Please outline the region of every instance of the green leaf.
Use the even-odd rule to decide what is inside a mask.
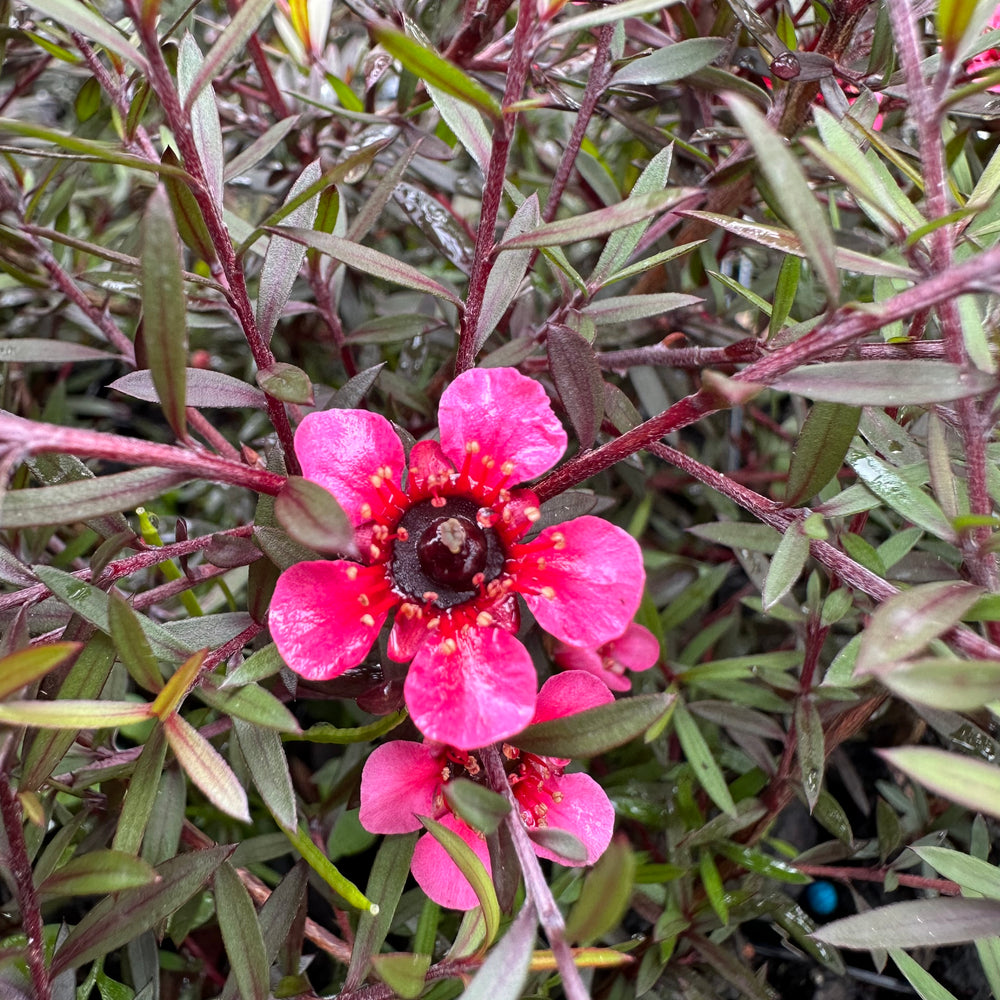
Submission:
[[[256,317],[261,335],[268,344],[288,300],[307,250],[302,244],[273,235],[270,240],[260,275]],[[319,196],[318,192],[285,216],[287,225],[309,229],[313,228]],[[317,181],[322,172],[320,160],[316,159],[305,167],[294,182],[285,200],[286,205]]]
[[[157,186],[149,197],[140,227],[143,319],[142,334],[151,375],[166,418],[179,438],[186,437],[185,401],[187,350],[186,304],[181,273],[181,260],[176,228],[165,189],[162,184]]]
[[[242,1000],[270,1000],[271,994],[268,962],[265,955],[263,938],[255,907],[247,890],[233,866],[226,860],[214,873],[214,889],[217,919],[228,959]]]
[[[697,724],[682,703],[678,701],[673,716],[674,729],[686,759],[692,768],[699,782],[711,799],[722,811],[733,817],[737,814],[736,807],[722,772]]]
[[[948,848],[929,846],[920,846],[911,848],[920,858],[932,866],[942,876],[958,883],[962,888],[993,899],[1000,899],[1000,869],[984,860]]]
[[[147,502],[191,478],[191,474],[157,467],[133,469],[108,475],[41,487],[6,491],[0,499],[0,528],[25,528],[77,522],[127,510]]]
[[[987,373],[942,361],[919,359],[913,360],[828,362],[796,368],[769,382],[771,388],[804,396],[812,399],[855,406],[877,406],[926,405],[946,402],[982,394],[995,385],[996,378]]]
[[[355,885],[345,878],[326,856],[313,842],[305,828],[301,827],[292,830],[282,829],[285,834],[312,869],[336,892],[350,905],[362,911],[373,911],[377,915],[378,905],[369,900]]]
[[[143,77],[149,77],[149,67],[145,56],[129,43],[125,37],[114,27],[78,0],[31,0],[28,6],[93,40],[138,68]]]
[[[982,812],[994,817],[1000,817],[1000,772],[995,765],[947,751],[928,747],[903,747],[879,752],[891,765],[937,794],[961,804],[974,811]]]
[[[110,893],[148,885],[156,879],[157,873],[148,863],[141,859],[118,850],[93,850],[71,859],[46,878],[38,888],[39,896],[47,901],[59,897]]]
[[[636,858],[627,840],[621,836],[612,840],[608,848],[585,878],[578,899],[566,919],[566,939],[585,945],[590,944],[617,927],[628,908],[632,892],[636,868]]]
[[[783,537],[775,528],[759,523],[728,521],[724,521],[690,526],[686,531],[707,541],[732,548],[771,554],[775,553]]]
[[[550,324],[547,330],[546,345],[550,372],[557,392],[578,439],[581,449],[587,449],[593,446],[604,415],[603,379],[593,346],[583,337],[571,329],[560,324]]]
[[[314,401],[312,383],[307,373],[297,366],[282,362],[274,361],[269,367],[259,370],[256,375],[256,380],[265,393],[283,402],[301,405],[312,405]]]
[[[192,98],[192,87],[197,78],[204,72],[204,60],[198,45],[190,32],[185,32],[180,44],[177,59],[178,93],[188,110],[187,118],[205,175],[210,196],[218,207],[222,207],[224,165],[224,151],[220,118],[214,90],[204,91]]]
[[[163,727],[169,744],[184,771],[210,802],[227,815],[246,823],[250,822],[249,808],[246,793],[236,776],[224,759],[206,739],[179,715],[173,714],[163,720]]]
[[[129,854],[138,854],[147,827],[151,818],[166,755],[166,739],[161,727],[154,727],[144,745],[132,773],[118,819],[112,849]]]
[[[386,281],[433,295],[460,307],[462,301],[451,291],[427,276],[420,270],[391,256],[331,234],[290,227],[280,226],[267,229],[328,255],[350,267]]]
[[[453,813],[463,819],[467,824],[485,834],[493,833],[510,811],[510,805],[504,797],[488,788],[467,779],[459,778],[447,782],[444,786],[444,797]]]
[[[117,357],[112,353],[69,341],[61,341],[43,338],[0,338],[0,364],[13,363],[29,363],[59,365],[67,363],[108,360]]]
[[[0,659],[0,699],[4,699],[21,688],[39,679],[53,669],[80,652],[83,647],[83,643],[73,642],[61,642],[44,644],[19,650]]]
[[[127,890],[105,898],[89,911],[58,947],[52,961],[52,976],[98,959],[124,946],[174,912],[204,886],[218,867],[234,850],[229,845],[184,853],[165,862],[156,869],[157,880],[150,886]]]
[[[368,910],[360,915],[344,989],[350,991],[364,981],[374,955],[378,954],[392,925],[403,889],[409,875],[411,860],[418,835],[415,833],[385,837],[372,864],[365,895],[376,904],[374,911]]]
[[[561,34],[582,31],[605,24],[618,22],[630,17],[637,17],[647,13],[655,12],[672,5],[673,0],[626,0],[610,7],[604,7],[569,18],[556,21],[547,31],[545,39],[548,40]]]
[[[801,259],[788,253],[782,262],[776,285],[772,310],[769,323],[768,334],[769,339],[777,335],[784,326],[793,305],[798,288],[801,271]]]
[[[152,717],[149,704],[122,701],[58,699],[54,701],[15,701],[0,703],[0,724],[72,730],[107,728],[131,725]]]
[[[162,181],[168,196],[175,223],[182,242],[193,250],[204,260],[211,263],[216,262],[217,254],[201,209],[187,182],[171,173],[164,173]],[[180,168],[180,162],[171,148],[167,146],[162,155],[162,162]]]
[[[953,59],[978,5],[970,0],[938,0],[935,18],[935,22],[943,53],[947,59]]]
[[[695,305],[704,301],[701,297],[672,292],[615,297],[594,300],[580,311],[597,325],[624,324],[651,317],[659,316],[670,311]]]
[[[687,193],[682,189],[671,189],[652,193],[624,201],[606,208],[541,225],[524,233],[506,238],[496,246],[497,251],[527,248],[548,248],[590,239],[633,224],[661,212]]]
[[[725,99],[757,155],[756,162],[772,190],[786,218],[802,242],[805,251],[827,291],[831,307],[839,302],[839,278],[833,238],[828,221],[805,177],[799,162],[786,146],[785,142],[752,104],[742,97],[730,95]]]
[[[791,458],[784,501],[786,506],[797,506],[819,493],[837,474],[844,463],[847,451],[856,433],[862,409],[836,403],[816,402],[810,410],[799,433]]]
[[[630,62],[612,76],[609,86],[614,87],[628,84],[655,85],[682,79],[709,65],[730,45],[726,38],[699,37],[686,39],[663,46],[647,56],[641,57]]]
[[[912,701],[942,709],[965,711],[976,709],[1000,698],[1000,661],[972,660],[960,660],[944,657],[935,657],[900,663],[885,662],[868,671],[898,696]]]
[[[431,960],[431,954],[391,953],[383,953],[373,957],[374,970],[381,980],[402,1000],[416,1000],[425,989],[425,979]]]
[[[822,790],[825,762],[825,737],[819,712],[813,699],[806,694],[797,699],[794,713],[796,737],[796,750],[800,771],[802,787],[805,794],[810,813],[813,812]]]
[[[816,930],[812,936],[833,946],[850,949],[942,947],[995,936],[1000,916],[1000,901],[954,897],[940,897],[898,903],[833,921]]]
[[[904,951],[895,948],[889,950],[889,954],[893,961],[919,995],[922,1000],[957,1000],[957,998],[916,961]]]
[[[354,528],[350,520],[330,491],[311,481],[298,476],[290,476],[274,502],[274,513],[279,523],[294,541],[321,554],[335,554],[351,557],[357,554]]]
[[[882,664],[902,660],[920,651],[931,641],[959,622],[966,611],[970,609],[982,593],[981,589],[965,582],[955,581],[941,581],[936,583],[922,584],[893,596],[881,604],[871,617],[864,633],[855,665],[855,674],[863,676],[878,671]]]
[[[195,692],[198,697],[213,708],[236,719],[248,722],[257,727],[269,729],[284,733],[299,733],[299,727],[294,715],[273,693],[255,683],[251,683],[236,687],[216,686],[216,678],[211,678],[200,685]]]
[[[521,749],[536,754],[560,757],[592,757],[627,743],[647,730],[672,707],[676,696],[668,693],[635,696],[598,706],[567,716],[530,725],[512,741]]]
[[[369,26],[369,31],[377,42],[391,55],[418,78],[478,109],[495,121],[499,121],[502,113],[499,105],[489,92],[461,69],[414,39],[387,25],[379,24]]]
[[[296,804],[287,759],[283,750],[280,736],[276,731],[252,724],[237,718],[232,721],[237,740],[251,777],[266,806],[280,825],[286,829],[294,829],[297,822]]]
[[[802,531],[798,524],[792,524],[784,534],[773,556],[764,582],[762,598],[765,612],[778,603],[791,589],[798,579],[809,557],[810,549],[809,539]]]
[[[152,652],[150,645],[136,614],[122,596],[113,592],[109,595],[108,614],[110,633],[119,657],[137,684],[145,690],[155,694],[162,690],[164,683],[163,675]]]
[[[612,232],[606,241],[594,270],[587,281],[588,287],[598,289],[608,282],[610,277],[625,267],[649,225],[650,220],[644,219],[632,225]],[[671,143],[658,152],[649,162],[633,186],[629,195],[629,199],[665,189],[672,161],[673,147]]]

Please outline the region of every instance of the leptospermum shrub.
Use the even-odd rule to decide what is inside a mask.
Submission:
[[[347,1000],[797,996],[814,987],[870,997],[875,986],[932,997],[1000,995],[1000,877],[991,848],[1000,811],[997,371],[1000,31],[993,2],[862,0],[389,3],[17,0],[4,6],[0,100],[0,630],[0,995],[6,1000],[341,997]]]

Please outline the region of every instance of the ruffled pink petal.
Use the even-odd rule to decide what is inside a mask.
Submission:
[[[451,909],[468,910],[478,906],[479,902],[470,884],[444,849],[428,832],[418,840],[411,862],[411,871],[418,884],[429,898],[440,905]],[[492,874],[488,848],[484,837],[472,829],[463,821],[451,814],[446,814],[438,821],[459,835],[473,850],[483,863],[488,873]]]
[[[409,476],[408,491],[411,496],[432,495],[436,489],[447,483],[455,470],[443,451],[439,442],[432,440],[424,440],[416,443],[411,450],[408,461]]]
[[[411,832],[421,828],[420,815],[433,816],[435,811],[434,799],[441,781],[441,749],[436,746],[405,741],[392,741],[376,748],[366,760],[362,773],[360,793],[361,803],[359,818],[363,828],[372,833],[388,834]]]
[[[657,663],[660,655],[660,646],[655,636],[645,627],[633,622],[620,637],[610,642],[604,649],[604,654],[626,669],[638,672],[649,669]]]
[[[366,411],[336,409],[309,413],[301,422],[295,433],[295,451],[302,467],[304,477],[323,486],[332,493],[356,526],[370,519],[372,510],[377,512],[384,508],[384,501],[370,479],[381,470],[388,469],[388,478],[398,485],[404,465],[403,447],[390,423],[380,415]]]
[[[587,859],[583,862],[572,862],[536,844],[534,848],[536,855],[569,866],[589,865],[595,863],[605,851],[613,834],[614,822],[614,809],[604,790],[588,775],[581,773],[564,774],[553,782],[561,797],[559,801],[551,800],[546,818],[549,827],[567,831],[579,839],[587,848]]]
[[[492,619],[495,627],[514,633],[518,632],[521,618],[520,609],[515,596],[511,594],[489,607],[488,612]]]
[[[361,662],[373,643],[390,609],[398,600],[389,590],[381,566],[365,567],[346,561],[313,561],[295,564],[281,574],[276,584],[269,615],[269,628],[281,657],[292,670],[309,680],[326,680],[337,676]]]
[[[588,672],[601,680],[613,691],[629,691],[632,682],[621,673],[607,667],[599,651],[608,647],[576,647],[559,641],[552,653],[553,659],[558,667],[563,670],[580,671]]]
[[[404,663],[410,661],[429,639],[434,640],[437,636],[428,632],[425,618],[419,617],[407,617],[404,613],[399,613],[394,620],[388,641],[387,652],[390,658],[397,662]]]
[[[572,645],[597,647],[622,634],[639,607],[645,578],[640,547],[624,530],[602,519],[588,515],[545,529],[533,543],[513,547],[516,564],[514,572],[515,584],[541,626],[557,638]]]
[[[466,445],[478,444],[478,460],[491,459],[495,464],[484,476],[477,475],[478,462],[469,467],[476,477],[494,486],[505,480],[508,486],[536,477],[553,466],[566,450],[567,436],[554,413],[543,386],[510,368],[472,369],[458,376],[443,393],[438,410],[442,449],[460,471],[466,459]],[[510,465],[506,473],[501,468],[509,461]]]
[[[536,707],[537,679],[532,661],[525,647],[511,634],[501,629],[471,627],[441,641],[426,643],[411,663],[404,686],[405,701],[414,723],[426,738],[465,750],[475,749],[519,733],[529,722]]]
[[[607,686],[597,677],[586,671],[571,670],[551,677],[544,683],[539,691],[536,708],[532,723],[537,723],[563,717],[613,701],[614,696]]]

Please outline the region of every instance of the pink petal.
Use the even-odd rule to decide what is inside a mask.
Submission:
[[[461,910],[469,910],[480,904],[470,884],[441,845],[428,833],[418,839],[411,862],[412,874],[426,895],[441,906]],[[473,850],[483,863],[488,873],[493,874],[485,838],[451,813],[441,816],[439,822],[459,835]]]
[[[359,818],[363,828],[372,833],[389,834],[411,832],[422,828],[418,815],[434,816],[435,810],[434,800],[441,781],[440,747],[405,741],[392,741],[376,748],[364,764],[360,790],[361,804]]]
[[[394,620],[392,629],[389,636],[387,651],[390,658],[397,662],[404,663],[410,661],[429,638],[436,640],[437,636],[428,632],[426,621],[423,617],[408,617],[402,613],[398,613]]]
[[[301,422],[295,433],[295,450],[301,464],[304,477],[323,486],[331,492],[356,526],[372,518],[371,510],[378,512],[384,508],[384,500],[370,480],[380,469],[388,469],[391,482],[399,483],[404,464],[403,447],[391,425],[383,416],[366,411],[336,409],[309,413]]]
[[[534,542],[513,546],[515,584],[542,627],[557,638],[572,645],[597,647],[622,634],[638,609],[645,581],[641,551],[636,541],[622,529],[600,518],[583,516],[542,531]]]
[[[537,845],[533,846],[537,855],[570,867],[595,863],[605,851],[613,834],[614,822],[614,809],[604,790],[589,775],[581,773],[564,774],[553,782],[561,796],[561,801],[551,800],[546,818],[548,827],[564,830],[576,836],[587,848],[587,858],[585,862],[574,863]]]
[[[443,451],[439,442],[432,440],[424,440],[416,443],[411,450],[408,461],[409,476],[408,491],[411,496],[430,495],[434,492],[435,487],[448,482],[455,470]]]
[[[511,368],[472,369],[458,376],[443,393],[438,410],[442,449],[460,471],[466,459],[466,445],[474,442],[479,445],[478,459],[490,458],[495,461],[492,471],[482,478],[494,486],[506,479],[508,486],[536,477],[553,466],[566,450],[567,436],[555,415],[543,387]],[[508,461],[512,464],[507,474],[500,469]]]
[[[531,719],[536,704],[537,678],[532,661],[526,649],[513,635],[500,629],[472,627],[455,633],[454,637],[426,643],[411,664],[404,686],[405,701],[415,725],[427,738],[465,750],[471,750],[504,739],[521,731]]]
[[[270,631],[283,660],[293,671],[310,680],[326,680],[337,676],[361,662],[373,643],[390,609],[398,600],[388,589],[381,566],[365,567],[346,561],[313,561],[295,564],[281,574],[276,584],[269,615]]]
[[[538,696],[536,709],[532,724],[566,716],[613,701],[614,697],[608,687],[597,677],[587,671],[572,670],[550,677],[542,686]]]
[[[605,646],[604,653],[629,671],[643,671],[649,669],[658,662],[660,654],[660,648],[658,640],[647,628],[632,622],[622,635]]]
[[[606,668],[599,651],[599,647],[577,647],[558,641],[551,655],[555,663],[561,670],[585,671],[602,680],[611,690],[626,691],[631,687],[630,681]]]

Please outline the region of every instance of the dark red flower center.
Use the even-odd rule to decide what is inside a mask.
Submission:
[[[434,604],[443,610],[454,607],[478,595],[484,585],[501,575],[506,556],[498,535],[490,525],[496,514],[488,508],[481,508],[472,500],[460,497],[451,497],[421,501],[409,508],[399,521],[390,567],[394,588],[409,597]]]

